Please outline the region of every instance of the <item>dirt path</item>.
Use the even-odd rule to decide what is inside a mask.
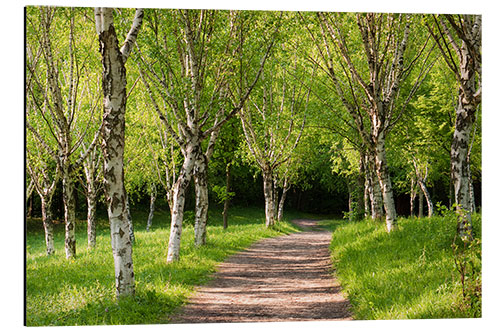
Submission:
[[[305,231],[289,235],[260,240],[248,249],[233,256],[220,265],[214,279],[209,285],[202,287],[181,311],[171,319],[171,323],[248,322],[327,320],[347,320],[352,319],[348,309],[350,303],[341,295],[339,283],[332,278],[329,251],[331,233],[315,227],[316,222],[311,220],[294,220],[293,222],[305,229]]]

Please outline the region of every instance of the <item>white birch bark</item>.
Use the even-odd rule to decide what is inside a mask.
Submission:
[[[42,221],[44,229],[45,236],[46,250],[47,255],[49,256],[55,253],[54,240],[53,223],[51,209],[51,198],[47,198],[44,196],[40,196],[41,201]]]
[[[425,198],[428,210],[428,217],[431,217],[433,214],[433,205],[432,200],[430,196],[430,194],[426,186],[424,181],[419,181],[420,190]]]
[[[366,173],[367,171],[368,188],[370,199],[371,207],[371,218],[374,220],[381,220],[384,214],[383,209],[383,202],[381,188],[376,174],[375,173],[375,161],[372,154],[366,155],[367,162],[367,166]]]
[[[104,104],[102,138],[102,144],[104,164],[103,174],[104,178],[104,187],[108,208],[108,215],[110,223],[111,241],[115,270],[115,281],[116,295],[118,299],[135,294],[135,285],[132,254],[132,244],[130,238],[129,227],[127,222],[126,197],[124,182],[123,157],[125,142],[126,80],[125,62],[134,43],[144,14],[142,9],[136,10],[133,26],[128,35],[126,44],[130,46],[123,49],[123,53],[119,48],[115,29],[113,23],[113,8],[95,8],[96,29],[98,34],[103,67],[103,84]]]
[[[196,199],[195,220],[194,230],[195,236],[194,244],[198,247],[206,244],[206,232],[209,202],[208,198],[207,167],[207,163],[205,154],[199,154],[196,160],[194,170],[195,195]]]
[[[62,181],[63,193],[64,210],[65,230],[65,251],[67,260],[76,256],[76,245],[75,222],[75,206],[74,187],[73,180],[71,176],[70,171],[63,169]]]
[[[280,199],[279,204],[277,218],[278,221],[282,221],[283,220],[284,208],[286,197],[289,187],[288,178],[285,178],[283,186],[282,194]]]
[[[172,213],[167,258],[167,263],[180,260],[180,250],[184,209],[186,190],[190,182],[194,165],[195,165],[198,152],[196,146],[192,144],[189,144],[184,152],[184,161],[176,182],[173,187]]]
[[[418,187],[418,197],[419,201],[418,212],[418,218],[420,219],[422,218],[424,214],[423,211],[424,203],[423,205],[424,198],[423,193],[420,187]]]
[[[370,186],[369,177],[368,177],[366,169],[365,170],[364,189],[364,206],[365,210],[364,217],[366,218],[369,216],[371,216],[371,205],[370,194],[371,190]]]
[[[418,165],[415,159],[413,159],[414,169],[415,167],[415,172],[417,180],[417,184],[419,188],[419,218],[423,217],[423,198],[425,197],[428,209],[428,217],[431,217],[433,214],[433,205],[431,197],[426,185],[426,181],[428,176],[428,168],[426,165],[425,171],[425,175],[419,170]]]
[[[385,139],[379,137],[376,146],[376,170],[378,178],[380,183],[386,216],[386,230],[389,232],[393,230],[397,227],[396,216],[396,212],[393,194],[391,181],[388,168],[387,163],[385,148]]]
[[[88,248],[94,248],[96,245],[96,206],[97,202],[95,192],[93,189],[87,189],[88,193],[87,194],[87,228]]]
[[[270,227],[274,225],[274,210],[275,202],[274,204],[273,185],[273,177],[271,168],[268,166],[263,168],[263,187],[265,202],[265,221],[266,227]]]
[[[102,155],[96,148],[87,155],[83,162],[85,178],[85,184],[82,185],[86,188],[85,194],[87,201],[87,245],[90,250],[96,246],[96,220],[97,196],[100,189],[102,170],[101,166],[102,162]],[[84,144],[81,145],[86,149]]]
[[[228,214],[230,199],[231,198],[227,197],[224,202],[223,215],[223,228],[227,230],[228,224]],[[231,180],[231,163],[227,163],[226,168],[226,193],[229,193],[231,188],[230,182]]]

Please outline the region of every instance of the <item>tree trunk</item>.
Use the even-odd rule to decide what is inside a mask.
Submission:
[[[365,171],[364,160],[363,156],[361,155],[359,162],[359,170],[356,179],[356,219],[362,219],[365,213],[365,206],[364,199],[365,201],[364,192],[364,182],[365,180],[364,175]]]
[[[135,294],[135,285],[132,254],[132,245],[127,221],[126,198],[124,183],[124,176],[123,161],[125,141],[125,117],[127,96],[126,91],[126,75],[125,62],[135,41],[138,31],[142,23],[143,13],[142,9],[137,9],[132,27],[127,37],[126,42],[120,51],[113,20],[113,8],[95,8],[95,16],[96,28],[99,38],[100,52],[102,57],[103,73],[102,83],[104,108],[103,112],[102,147],[104,164],[103,168],[104,186],[108,209],[108,215],[110,223],[111,243],[114,261],[116,295],[118,299]]]
[[[136,241],[135,240],[134,227],[130,209],[130,207],[128,195],[125,190],[126,213],[126,218],[128,226],[129,237],[132,244]]]
[[[414,217],[414,205],[416,197],[416,193],[415,182],[414,178],[412,177],[411,181],[410,196],[410,217]]]
[[[40,196],[41,202],[42,220],[44,228],[46,247],[46,252],[48,256],[52,255],[55,251],[54,244],[54,237],[53,226],[52,215],[50,205],[51,200],[44,197],[45,196]]]
[[[227,230],[228,224],[228,212],[230,200],[229,196],[228,198],[227,196],[224,202],[223,215],[223,228]],[[230,192],[231,169],[231,165],[229,162],[226,166],[226,194]]]
[[[373,220],[381,220],[384,214],[383,209],[383,202],[380,184],[375,173],[375,160],[371,154],[367,156],[367,164],[368,168],[367,169],[369,186],[369,190],[371,205],[371,215]]]
[[[419,187],[418,191],[419,203],[419,208],[418,217],[420,220],[423,216],[423,206],[424,208],[423,201],[423,193],[420,187]]]
[[[352,186],[349,180],[347,180],[348,198],[348,219],[350,223],[353,219],[353,203],[352,196],[353,198],[352,190]]]
[[[196,202],[194,231],[195,235],[195,246],[201,246],[206,244],[206,232],[209,201],[208,194],[207,171],[207,160],[205,154],[198,154],[195,164],[193,175],[194,175],[195,191]]]
[[[428,217],[431,217],[433,214],[433,204],[429,193],[427,188],[422,180],[420,180],[419,183],[420,189],[424,196],[425,197],[428,209]]]
[[[284,206],[288,189],[289,189],[288,179],[286,178],[285,178],[283,187],[283,191],[280,199],[277,217],[278,222],[283,220]]]
[[[369,184],[367,178],[365,178],[364,191],[364,210],[365,208],[364,217],[367,218],[370,214],[370,208],[371,204],[370,197],[370,193]]]
[[[385,139],[383,136],[378,138],[376,146],[376,169],[377,175],[379,179],[384,204],[384,208],[386,213],[386,228],[387,232],[391,232],[393,230],[397,227],[396,212],[394,200],[393,195],[392,185],[389,173],[387,164],[385,146]]]
[[[150,192],[151,190],[150,197],[150,206],[147,223],[146,230],[147,231],[149,232],[152,225],[153,217],[154,217],[155,203],[157,195],[156,183],[155,185],[154,181],[151,185]]]
[[[365,210],[364,217],[366,218],[370,215],[372,203],[370,199],[371,196],[372,198],[372,189],[370,185],[370,181],[367,168],[365,168],[364,177],[364,206]]]
[[[451,149],[452,180],[454,185],[455,195],[455,201],[458,205],[457,210],[459,214],[458,231],[461,237],[470,238],[470,234],[472,230],[471,223],[471,205],[470,194],[469,167],[467,163],[467,157],[471,131],[474,119],[475,106],[463,103],[468,98],[461,93],[459,93],[459,104],[456,111],[456,120]]]
[[[274,220],[277,220],[278,210],[278,203],[279,197],[278,199],[279,194],[278,187],[278,180],[276,175],[274,175],[273,180],[273,187],[272,191],[273,195],[273,216]]]
[[[33,197],[32,193],[31,193],[28,198],[27,213],[27,218],[31,218],[32,217],[33,207]]]
[[[65,252],[67,260],[76,256],[76,246],[75,223],[75,207],[74,186],[73,182],[71,178],[71,171],[67,167],[63,172],[62,184],[63,190],[64,217],[65,225]]]
[[[274,207],[273,184],[272,171],[269,167],[263,169],[263,186],[265,201],[265,219],[266,227],[270,227],[274,225]]]
[[[87,183],[87,226],[88,244],[88,248],[94,248],[96,245],[96,203],[97,205],[95,186],[91,183]]]
[[[473,183],[472,178],[470,174],[470,167],[469,170],[469,178],[470,176],[469,183],[469,189],[470,199],[471,209],[471,213],[474,213],[476,210],[475,197]]]
[[[198,153],[192,145],[187,145],[184,157],[184,161],[176,182],[173,187],[172,196],[173,196],[172,205],[171,223],[167,259],[167,263],[179,260],[180,252],[180,247],[184,209],[186,190],[189,185],[196,158]]]

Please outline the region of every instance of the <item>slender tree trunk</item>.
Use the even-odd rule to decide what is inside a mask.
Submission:
[[[277,218],[278,221],[282,221],[283,219],[284,208],[287,192],[289,188],[288,180],[289,179],[285,178],[283,187],[283,191],[280,199]]]
[[[228,224],[228,214],[230,199],[231,198],[227,197],[226,198],[224,202],[223,215],[223,228],[227,230]],[[231,165],[229,162],[226,166],[226,193],[230,193],[231,170]]]
[[[379,137],[376,146],[376,169],[377,175],[379,179],[384,204],[384,208],[386,213],[386,228],[388,232],[394,230],[397,226],[395,205],[393,196],[392,185],[388,169],[386,157],[385,144],[385,137]]]
[[[370,217],[370,208],[371,204],[370,197],[370,191],[368,178],[365,178],[364,191],[364,207],[365,209],[364,216],[366,219],[369,215]]]
[[[31,218],[32,217],[33,205],[33,194],[31,193],[28,198],[27,203],[27,218]]]
[[[365,193],[364,188],[365,176],[364,178],[365,170],[364,161],[364,157],[361,155],[359,162],[359,170],[356,179],[356,219],[362,219],[365,213],[365,201],[364,203],[365,198],[364,193]]]
[[[88,248],[94,248],[96,245],[96,203],[97,205],[95,186],[91,183],[87,183],[87,226],[88,244]]]
[[[151,191],[150,196],[150,206],[147,223],[146,230],[146,231],[150,231],[150,227],[151,228],[154,215],[155,207],[155,203],[157,195],[157,192],[156,185],[153,181],[150,186],[151,187],[150,190]]]
[[[46,248],[46,252],[48,256],[52,255],[55,251],[54,244],[54,237],[53,226],[52,215],[50,205],[51,200],[44,197],[45,196],[40,196],[41,202],[42,220],[44,228]]]
[[[195,164],[194,171],[195,195],[196,199],[195,220],[194,232],[195,234],[195,246],[201,246],[206,244],[206,232],[209,201],[208,194],[207,171],[207,160],[205,154],[198,154]]]
[[[373,195],[372,193],[372,189],[370,183],[370,178],[368,172],[369,172],[367,168],[365,168],[364,177],[364,206],[365,210],[364,217],[366,218],[371,215],[370,214],[371,210],[372,202],[370,199]]]
[[[419,208],[418,217],[420,220],[423,216],[423,206],[424,208],[423,201],[423,193],[420,187],[418,189],[419,204]]]
[[[170,234],[168,248],[167,263],[179,260],[180,252],[180,246],[182,230],[182,223],[183,219],[186,190],[189,185],[196,158],[198,153],[192,145],[188,145],[185,152],[184,161],[176,182],[173,187],[173,193],[171,221]]]
[[[274,206],[273,185],[272,170],[268,167],[263,169],[263,186],[265,201],[265,217],[266,227],[270,227],[274,225]]]
[[[353,195],[352,190],[352,186],[349,180],[347,180],[348,196],[348,218],[350,223],[353,219],[353,201],[352,199]]]
[[[278,210],[279,193],[278,186],[278,182],[277,177],[278,176],[274,175],[273,180],[273,191],[272,189],[273,197],[273,214],[274,220],[277,220]]]
[[[76,256],[76,246],[75,223],[75,207],[74,186],[73,182],[71,178],[71,171],[66,168],[63,172],[62,184],[63,190],[64,217],[65,223],[65,253],[67,259],[72,258]]]
[[[411,181],[410,196],[410,216],[413,217],[414,217],[414,205],[416,197],[416,192],[415,181],[413,177],[412,177]]]
[[[420,180],[419,183],[420,189],[420,193],[422,193],[426,200],[427,205],[428,209],[428,217],[431,217],[433,214],[433,204],[429,193],[424,181]],[[421,196],[420,199],[422,199]]]
[[[114,260],[116,295],[118,299],[135,294],[135,284],[132,255],[132,245],[127,221],[126,198],[124,183],[124,177],[123,160],[125,144],[125,117],[127,96],[126,91],[126,74],[125,63],[135,42],[141,24],[144,12],[137,8],[132,27],[121,50],[113,23],[113,8],[95,8],[95,19],[102,59],[103,71],[102,85],[104,110],[103,109],[102,147],[104,164],[103,168],[104,186],[108,209],[108,215],[110,223],[111,243]]]

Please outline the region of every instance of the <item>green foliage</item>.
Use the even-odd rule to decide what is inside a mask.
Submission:
[[[67,325],[111,325],[167,323],[169,315],[185,303],[188,297],[195,291],[195,287],[208,282],[217,265],[229,255],[242,250],[259,239],[299,231],[288,222],[281,222],[271,229],[266,228],[262,222],[264,217],[260,209],[236,208],[229,212],[230,223],[227,229],[223,229],[219,211],[210,211],[208,226],[208,244],[196,249],[193,244],[194,234],[192,225],[185,226],[181,248],[181,261],[166,265],[166,241],[169,235],[169,228],[165,227],[169,219],[168,212],[156,211],[155,219],[161,222],[155,224],[152,232],[145,232],[147,213],[139,212],[132,212],[134,222],[136,240],[133,252],[136,292],[136,298],[115,302],[114,287],[113,260],[109,237],[109,230],[104,219],[100,219],[98,224],[97,245],[94,250],[86,250],[86,227],[84,221],[78,221],[76,232],[79,257],[68,262],[64,256],[64,226],[59,224],[55,229],[55,242],[56,254],[50,257],[46,256],[44,250],[44,237],[39,220],[28,220],[28,228],[26,256],[26,317],[28,326]]]
[[[438,216],[424,219],[398,219],[399,230],[386,234],[383,224],[365,220],[360,222],[348,223],[336,220],[323,222],[333,230],[331,249],[336,273],[353,307],[355,319],[408,319],[478,317],[481,313],[477,306],[481,294],[476,292],[480,286],[480,245],[481,215],[474,215],[473,227],[477,232],[477,242],[459,258],[466,264],[470,272],[475,272],[467,283],[468,302],[472,306],[464,307],[460,277],[455,267],[456,256],[453,249],[454,237],[456,233],[456,218]]]
[[[214,185],[212,189],[216,194],[217,196],[218,203],[223,203],[224,201],[232,199],[235,195],[235,192],[230,192],[226,191],[226,187],[224,186]]]

